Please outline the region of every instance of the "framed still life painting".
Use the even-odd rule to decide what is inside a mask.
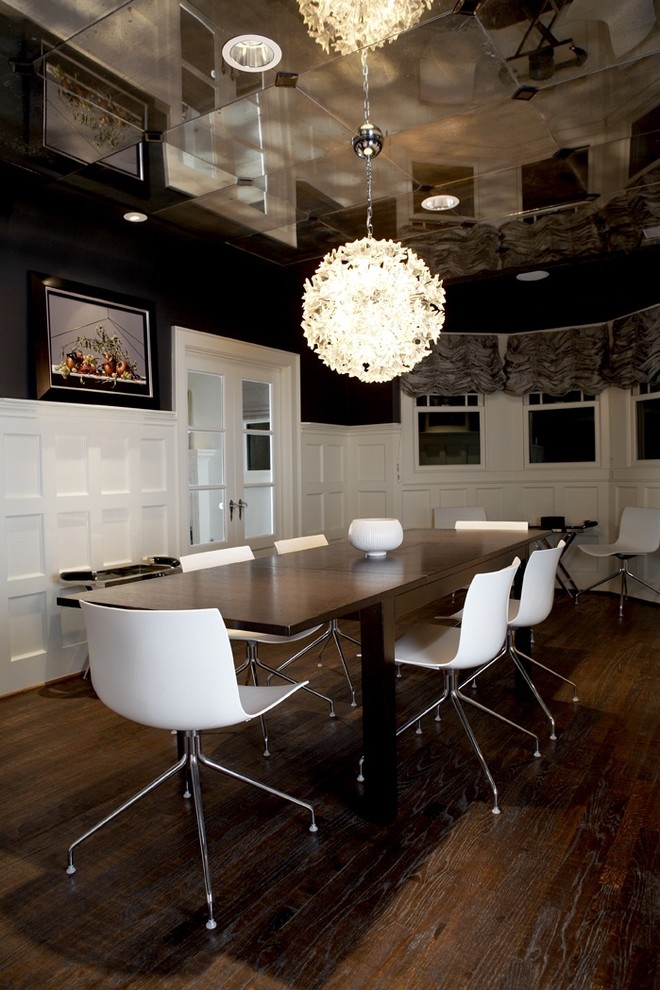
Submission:
[[[155,368],[155,323],[152,303],[35,272],[30,274],[31,290],[30,320],[37,398],[99,404],[159,408]]]

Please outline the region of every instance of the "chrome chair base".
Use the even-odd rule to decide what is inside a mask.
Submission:
[[[557,678],[572,686],[573,690],[573,702],[579,702],[576,684],[553,669],[546,666],[522,651],[516,646],[515,637],[515,630],[508,630],[506,652],[510,655],[517,669],[523,678],[548,719],[551,727],[550,740],[556,740],[556,724],[553,716],[524,665],[523,660],[531,663]],[[481,668],[459,686],[462,690],[469,681],[476,691],[476,679],[495,662],[501,658],[503,654]]]
[[[267,673],[267,683],[274,675],[292,684],[298,683],[292,678],[282,673],[280,668],[273,668],[263,662],[258,655],[258,643],[251,641],[246,641],[246,658],[242,665],[238,667],[236,671],[237,675],[248,669],[254,685],[258,685],[258,670],[260,669]],[[326,702],[330,706],[329,718],[336,718],[333,700],[306,685],[302,689]],[[264,756],[270,757],[268,732],[264,716],[260,716],[264,746]]]
[[[449,697],[452,705],[477,757],[482,769],[488,780],[493,794],[492,814],[500,814],[497,786],[471,727],[461,703],[465,703],[490,715],[530,737],[534,740],[534,754],[537,758],[541,756],[538,738],[535,734],[497,712],[486,707],[462,693],[458,680],[458,672],[455,668],[444,671],[444,687],[442,695],[436,699],[421,712],[409,719],[396,730],[397,737],[417,722],[417,734],[421,734],[421,719],[436,708],[436,721],[440,721],[439,707]],[[363,772],[364,756],[359,761],[358,781],[362,782],[364,778]]]
[[[355,687],[340,642],[340,637],[360,647],[360,642],[341,630],[337,618],[332,618],[326,630],[319,636],[293,656],[276,668],[278,675],[291,664],[321,644],[323,644],[317,658],[317,665],[322,666],[323,653],[332,638],[341,662],[351,695],[351,707],[357,707]]]
[[[77,871],[74,862],[74,850],[79,845],[155,789],[180,771],[185,770],[186,779],[191,785],[199,838],[206,897],[207,915],[206,928],[212,930],[218,926],[215,918],[201,789],[199,768],[200,764],[248,784],[309,810],[312,820],[308,830],[315,833],[318,829],[312,805],[295,797],[223,766],[206,757],[201,751],[201,735],[196,731],[188,731],[182,734],[184,741],[184,753],[172,766],[84,833],[69,846],[66,873],[72,875]]]
[[[648,590],[655,594],[660,594],[659,590],[654,588],[645,582],[630,571],[628,567],[628,560],[638,555],[637,554],[631,555],[616,554],[617,558],[621,561],[621,565],[618,570],[601,579],[590,586],[584,589],[579,590],[575,597],[575,604],[578,604],[579,596],[588,592],[618,577],[621,579],[621,587],[619,601],[619,617],[623,617],[623,607],[624,601],[628,596],[628,580],[634,581]]]

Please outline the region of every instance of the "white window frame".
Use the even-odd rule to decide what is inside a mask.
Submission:
[[[632,387],[630,395],[631,423],[630,440],[631,448],[631,463],[642,468],[648,466],[655,466],[660,464],[660,459],[656,459],[646,458],[642,459],[638,457],[638,446],[637,425],[638,421],[637,408],[638,403],[653,399],[660,399],[660,385],[654,387],[644,383]]]
[[[408,479],[421,479],[442,471],[443,476],[451,473],[483,471],[485,467],[486,441],[485,397],[483,393],[471,392],[463,394],[467,400],[467,395],[478,397],[475,405],[455,406],[450,407],[434,406],[420,407],[416,401],[423,396],[412,397],[401,393],[401,416],[403,437],[410,439],[410,443],[403,442],[404,476]],[[475,412],[479,413],[480,429],[480,459],[478,463],[468,464],[441,464],[419,465],[419,447],[418,424],[420,413],[424,410],[439,412],[444,410],[459,411],[462,407],[467,412]],[[428,392],[427,396],[444,394],[439,392]]]
[[[529,403],[530,395],[539,395],[548,394],[537,391],[523,397],[523,431],[524,461],[525,469],[542,471],[552,470],[561,467],[572,468],[579,467],[600,467],[604,456],[601,443],[603,434],[601,421],[603,413],[603,409],[601,403],[602,393],[590,398],[584,398],[584,393],[578,389],[571,389],[570,392],[581,392],[582,399],[565,402],[554,401],[550,403]],[[529,412],[537,410],[551,411],[575,408],[582,408],[586,405],[594,408],[594,430],[595,456],[593,461],[561,461],[539,462],[530,459],[530,443]]]

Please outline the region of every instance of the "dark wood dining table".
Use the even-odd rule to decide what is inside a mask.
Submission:
[[[267,556],[236,563],[70,595],[57,600],[61,605],[76,605],[80,599],[116,607],[159,609],[219,608],[228,627],[289,635],[336,617],[358,616],[360,621],[363,741],[366,775],[358,810],[366,819],[385,825],[397,816],[397,772],[394,644],[396,619],[468,584],[474,573],[495,570],[507,565],[517,556],[526,559],[530,546],[548,534],[544,531],[405,529],[402,545],[382,558],[369,558],[344,541],[297,553]]]

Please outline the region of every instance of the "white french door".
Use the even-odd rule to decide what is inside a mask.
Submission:
[[[273,545],[273,540],[293,526],[292,508],[297,502],[295,491],[297,471],[290,468],[296,464],[296,425],[290,418],[295,406],[292,367],[297,371],[295,356],[275,351],[177,328],[177,396],[186,482],[182,489],[182,553],[188,548],[250,544],[255,549]]]

